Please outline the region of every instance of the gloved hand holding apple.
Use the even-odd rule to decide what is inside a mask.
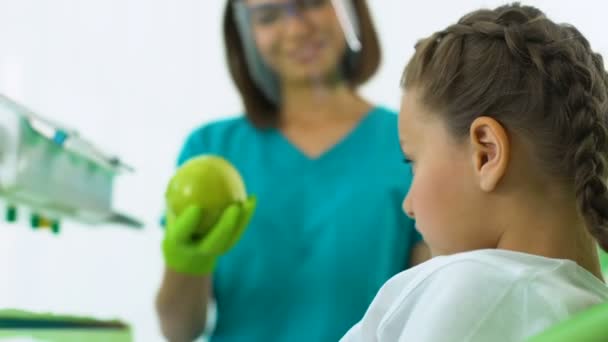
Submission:
[[[238,171],[225,159],[212,155],[203,155],[189,160],[179,168],[170,181],[165,194],[167,206],[167,228],[163,245],[163,252],[167,266],[177,272],[196,275],[212,274],[218,257],[234,246],[244,231],[255,209],[256,201],[254,196],[247,197],[244,183]]]

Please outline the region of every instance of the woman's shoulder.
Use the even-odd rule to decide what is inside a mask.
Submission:
[[[256,134],[257,130],[245,115],[241,114],[216,120],[202,124],[197,127],[190,132],[186,140],[187,143],[192,141],[197,142],[201,142],[208,146],[220,144],[228,140],[233,140],[244,135],[249,135]]]
[[[382,105],[375,105],[371,110],[369,114],[375,119],[380,122],[384,122],[388,124],[396,124],[398,115],[398,112],[386,106]]]
[[[239,114],[220,119],[215,120],[201,124],[193,129],[189,134],[187,140],[210,139],[218,138],[227,134],[234,133],[235,130],[251,129],[251,124],[245,115]]]
[[[372,107],[372,111],[378,115],[395,118],[398,114],[398,111],[385,105],[381,104],[375,104],[373,108]]]
[[[369,134],[381,135],[376,138],[382,140],[381,137],[387,138],[391,140],[395,140],[397,136],[398,115],[396,111],[384,106],[376,105],[369,112],[363,122],[363,126],[367,129],[368,133]],[[369,132],[370,131],[375,132],[373,133]]]
[[[251,141],[252,134],[254,136],[256,131],[245,115],[236,115],[201,124],[190,131],[185,140],[178,160],[178,164],[196,155],[208,153],[223,154],[222,151],[236,141],[244,141],[244,139]]]
[[[370,111],[360,124],[359,129],[363,134],[358,135],[367,142],[369,148],[374,149],[374,153],[382,156],[390,160],[400,160],[401,156],[401,151],[399,143],[397,113],[393,110],[385,106],[377,105],[370,110]]]

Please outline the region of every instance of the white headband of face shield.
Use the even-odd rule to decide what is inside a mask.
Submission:
[[[246,61],[250,75],[257,87],[261,90],[268,100],[279,106],[281,98],[279,82],[276,75],[264,61],[258,50],[252,28],[251,10],[247,5],[244,0],[235,0],[233,3],[233,12],[235,17],[237,29],[240,36]],[[354,59],[361,49],[361,43],[359,37],[359,21],[352,3],[353,0],[290,0],[277,6],[282,7],[281,11],[287,11],[289,15],[299,15],[293,12],[299,11],[303,8],[311,7],[319,3],[329,2],[334,8],[335,13],[344,33],[346,42],[348,47],[347,55],[347,59]]]

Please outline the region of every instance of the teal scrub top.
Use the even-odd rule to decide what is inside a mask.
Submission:
[[[213,275],[213,294],[217,304],[217,324],[210,341],[307,341],[336,341],[361,318],[382,284],[395,274],[407,268],[412,247],[421,240],[412,221],[402,212],[402,203],[412,179],[411,169],[403,161],[398,138],[396,113],[378,106],[370,111],[346,137],[319,157],[309,158],[288,141],[278,129],[257,129],[244,117],[233,118],[205,125],[193,131],[186,141],[178,160],[178,166],[198,154],[218,154],[233,163],[242,175],[249,194],[257,195],[258,205],[249,226],[236,246],[220,259]]]

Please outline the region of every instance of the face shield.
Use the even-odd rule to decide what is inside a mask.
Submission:
[[[268,99],[278,105],[281,99],[279,76],[268,61],[260,51],[260,46],[269,46],[269,41],[276,40],[289,29],[290,21],[297,20],[300,25],[310,32],[315,32],[321,30],[320,26],[326,23],[337,24],[340,37],[346,44],[344,55],[339,57],[337,61],[340,66],[345,63],[354,63],[362,47],[359,37],[359,22],[351,0],[235,0],[232,4],[237,28],[240,36],[247,65],[251,78]],[[307,44],[313,47],[300,48],[297,52],[293,54],[292,64],[309,65],[301,70],[309,80],[322,93],[324,85],[322,71],[319,65],[323,47],[331,50],[332,46],[323,46],[323,37]],[[283,56],[284,60],[290,58]]]

